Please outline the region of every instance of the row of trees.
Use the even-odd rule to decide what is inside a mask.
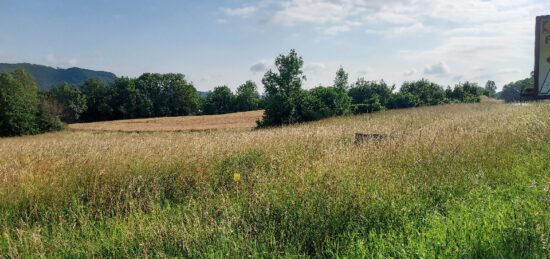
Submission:
[[[534,87],[534,73],[531,73],[530,77],[525,79],[510,83],[504,86],[502,91],[497,94],[497,98],[503,100],[507,102],[517,102],[521,101],[522,96],[521,96],[523,92]]]
[[[64,83],[43,94],[52,102],[60,106],[62,111],[61,117],[64,122],[94,121],[170,116],[179,116],[190,115],[199,113],[201,100],[194,86],[186,80],[182,74],[157,74],[147,73],[137,78],[129,78],[125,77],[117,78],[112,85],[105,85],[99,80],[89,80],[79,87]]]
[[[255,84],[249,81],[238,87],[236,94],[232,93],[229,87],[225,86],[216,87],[213,91],[209,92],[205,99],[201,98],[193,85],[180,74],[155,74],[147,73],[135,79],[123,77],[116,79],[112,85],[105,85],[99,80],[89,80],[79,87],[64,83],[44,94],[51,103],[60,107],[62,120],[66,122],[95,121],[170,116],[181,116],[203,114],[218,114],[254,110],[260,108],[260,97]]]
[[[203,113],[208,115],[215,114],[221,114],[235,112],[256,110],[262,107],[260,96],[256,84],[251,81],[247,81],[246,83],[238,87],[236,92],[234,95],[230,88],[226,86],[215,87],[213,91],[209,92],[203,104]]]
[[[367,81],[361,78],[351,85],[348,81],[349,75],[341,68],[337,71],[333,86],[326,87],[321,86],[308,90],[302,89],[302,83],[306,78],[302,72],[303,59],[292,49],[288,55],[281,55],[275,60],[276,71],[269,70],[262,79],[266,92],[264,100],[265,112],[263,119],[258,122],[258,126],[271,126],[316,120],[323,118],[353,113],[357,114],[397,108],[404,108],[451,103],[470,102],[479,102],[482,95],[494,97],[496,93],[496,86],[493,81],[488,82],[485,88],[479,86],[475,83],[466,82],[457,85],[453,88],[447,87],[446,89],[439,85],[425,79],[404,83],[399,91],[395,92],[395,85],[389,86],[383,81]]]
[[[179,116],[205,114],[219,114],[260,109],[265,109],[264,117],[258,123],[259,127],[281,125],[314,120],[340,115],[365,113],[389,109],[404,108],[462,102],[477,102],[483,94],[494,98],[497,86],[491,81],[483,88],[474,83],[467,82],[446,88],[425,79],[404,83],[398,91],[383,81],[368,81],[361,78],[350,84],[348,74],[341,68],[337,71],[333,86],[319,86],[309,90],[302,89],[302,85],[306,78],[302,69],[305,61],[292,49],[287,55],[281,55],[275,59],[276,70],[267,71],[262,80],[266,95],[260,96],[256,83],[249,81],[238,87],[234,94],[228,86],[219,86],[210,91],[205,98],[201,98],[194,86],[181,74],[164,74],[146,73],[137,78],[118,77],[113,84],[106,85],[99,80],[88,80],[81,87],[63,83],[47,92],[39,93],[33,80],[28,74],[21,70],[2,74],[0,80],[0,135],[23,135],[58,129],[62,127],[61,120],[68,123],[169,116]],[[508,88],[515,89],[511,86],[505,86],[505,91],[500,95],[505,96]]]

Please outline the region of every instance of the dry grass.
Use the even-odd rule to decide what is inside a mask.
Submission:
[[[294,126],[250,131],[165,132],[145,133],[69,131],[34,136],[0,139],[0,253],[12,257],[226,257],[230,258],[280,256],[359,257],[550,257],[550,159],[550,110],[544,105],[517,106],[494,103],[452,105],[382,112],[370,115],[342,117]],[[390,134],[393,138],[360,146],[353,144],[355,132]],[[121,130],[140,131],[143,127],[97,127],[102,130]],[[235,172],[241,172],[242,180],[238,183],[231,180]]]
[[[105,122],[81,123],[68,125],[70,129],[81,130],[110,131],[133,132],[163,132],[186,131],[203,131],[214,130],[237,129],[250,129],[256,126],[256,121],[262,117],[264,111],[252,111],[248,112],[243,112],[219,115],[195,116],[168,117],[160,118],[138,119],[111,121]]]

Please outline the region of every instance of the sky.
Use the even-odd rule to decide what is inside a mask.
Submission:
[[[304,58],[305,88],[332,84],[337,69],[342,66],[350,75],[351,82],[361,77],[367,80],[383,80],[398,87],[403,82],[425,78],[446,86],[468,81],[484,85],[487,80],[495,80],[499,88],[507,83],[528,77],[534,66],[534,38],[535,16],[550,14],[550,1],[546,0],[259,0],[255,1],[233,0],[41,0],[0,0],[0,63],[13,63],[26,62],[63,68],[78,67],[112,72],[119,76],[136,77],[146,72],[183,73],[199,90],[206,91],[220,85],[226,85],[234,89],[247,80],[254,80],[261,88],[261,79],[267,70],[273,68],[273,60],[293,48]]]

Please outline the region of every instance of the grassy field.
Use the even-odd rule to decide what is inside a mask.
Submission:
[[[67,131],[28,137],[0,139],[0,257],[170,257],[174,256],[197,257],[364,257],[508,257],[531,258],[550,257],[550,106],[542,104],[524,106],[484,103],[452,105],[382,112],[370,115],[337,118],[301,125],[261,130],[248,129],[211,132],[145,132]],[[391,138],[358,146],[353,143],[354,132],[391,134]],[[238,182],[233,179],[236,172],[242,176]]]
[[[262,118],[263,111],[252,111],[248,112],[244,112],[219,115],[197,116],[166,117],[162,118],[137,119],[101,122],[73,124],[69,125],[69,129],[80,130],[111,131],[132,132],[152,132],[165,131],[169,132],[180,131],[201,131],[216,130],[239,129],[250,129],[256,126],[256,121]]]

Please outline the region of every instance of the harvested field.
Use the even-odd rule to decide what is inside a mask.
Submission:
[[[231,129],[250,129],[256,126],[256,121],[262,117],[264,111],[257,111],[243,112],[219,115],[195,116],[167,117],[158,118],[136,119],[112,121],[88,123],[81,123],[68,125],[70,129],[79,130],[110,131],[133,132],[162,132],[185,131],[201,131]]]

